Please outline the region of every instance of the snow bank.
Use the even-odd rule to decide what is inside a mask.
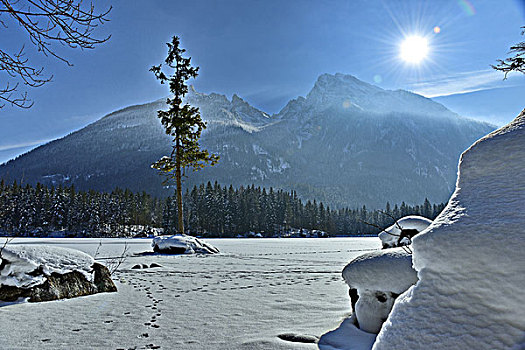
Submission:
[[[343,270],[343,278],[351,289],[357,289],[358,298],[355,307],[354,313],[360,329],[370,333],[378,333],[383,323],[387,318],[392,308],[396,297],[418,281],[416,272],[412,267],[411,255],[406,252],[401,248],[393,248],[364,254],[351,261]]]
[[[427,228],[433,221],[421,216],[407,216],[398,220],[396,225],[395,223],[389,227],[379,234],[379,238],[382,240],[383,248],[396,247],[398,246],[398,239],[402,232],[399,226],[404,230],[416,230],[419,232],[421,232]],[[410,244],[407,238],[403,238],[400,242],[404,245]]]
[[[0,285],[12,286],[22,288],[29,288],[44,283],[47,277],[53,273],[63,274],[74,271],[78,271],[82,273],[89,282],[93,281],[92,267],[95,260],[89,255],[77,250],[53,246],[41,245],[9,245],[2,250],[2,263],[3,267],[0,271]],[[43,273],[34,273],[38,269]]]
[[[193,254],[197,253],[204,254],[212,254],[219,253],[219,250],[215,247],[201,239],[186,235],[179,235],[166,236],[160,236],[153,238],[152,245],[155,251],[163,253]]]
[[[414,265],[418,272],[419,282],[405,294],[398,298],[374,345],[374,350],[391,349],[525,349],[525,304],[522,299],[525,288],[525,261],[524,257],[525,219],[525,109],[512,123],[488,135],[474,144],[461,156],[456,189],[446,208],[426,231],[413,239]]]

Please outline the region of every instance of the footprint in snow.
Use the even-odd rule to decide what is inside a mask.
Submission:
[[[143,349],[157,349],[162,348],[159,345],[149,344]]]

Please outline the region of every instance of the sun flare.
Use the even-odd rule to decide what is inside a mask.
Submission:
[[[429,50],[428,40],[421,36],[414,35],[405,38],[400,46],[400,56],[402,60],[408,63],[417,64],[419,63],[427,57]]]

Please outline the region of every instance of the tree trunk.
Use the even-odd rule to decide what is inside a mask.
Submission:
[[[176,141],[176,190],[177,194],[178,224],[178,233],[182,234],[184,233],[183,212],[182,190],[181,159],[181,147],[179,137],[177,134]]]

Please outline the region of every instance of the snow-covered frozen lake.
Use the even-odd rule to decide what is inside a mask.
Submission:
[[[317,345],[286,342],[276,336],[283,333],[309,334],[319,336],[337,327],[350,312],[348,289],[341,276],[342,269],[349,261],[365,251],[380,249],[381,241],[377,237],[365,238],[293,239],[212,239],[206,240],[221,250],[220,255],[150,256],[133,256],[134,253],[151,251],[151,239],[103,239],[96,259],[120,256],[127,242],[129,256],[114,275],[119,293],[109,293],[52,302],[9,305],[0,308],[0,349],[254,349],[314,349]],[[49,244],[78,249],[92,255],[97,251],[101,239],[27,239],[19,238],[9,244]],[[158,263],[161,268],[131,269],[133,265]]]

